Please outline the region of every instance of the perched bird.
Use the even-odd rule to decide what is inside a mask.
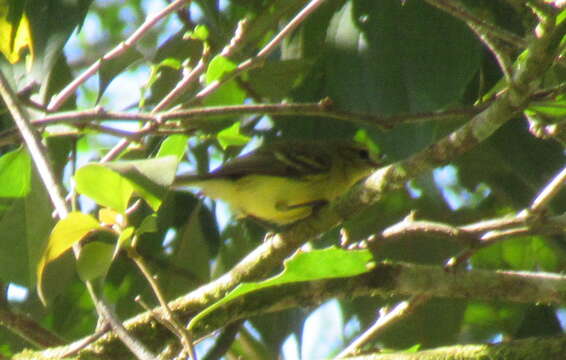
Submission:
[[[354,184],[366,177],[380,164],[364,145],[351,141],[335,140],[333,141],[284,141],[262,146],[254,151],[229,161],[220,167],[206,174],[200,175],[180,175],[176,179],[173,187],[199,187],[207,197],[222,200],[229,204],[238,218],[250,217],[260,221],[279,226],[287,225],[310,216],[315,208],[323,205],[346,193]]]

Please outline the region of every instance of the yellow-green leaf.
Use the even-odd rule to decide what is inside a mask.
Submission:
[[[60,256],[75,244],[93,231],[102,228],[97,220],[90,215],[78,212],[74,212],[69,214],[66,218],[59,221],[54,227],[49,237],[46,248],[41,257],[37,267],[37,288],[40,299],[45,302],[42,290],[42,277],[46,266],[52,261]]]
[[[133,192],[133,187],[129,180],[126,179],[116,172],[101,164],[88,164],[78,169],[74,177],[77,191],[82,194],[87,196],[93,200],[98,204],[108,207],[115,210],[120,213],[125,213],[130,199]]]

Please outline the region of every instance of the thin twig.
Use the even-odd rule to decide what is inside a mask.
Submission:
[[[473,107],[466,107],[442,111],[385,116],[366,113],[343,111],[335,108],[330,100],[325,99],[317,103],[281,104],[265,104],[216,106],[156,113],[133,113],[114,111],[107,111],[101,107],[97,107],[78,111],[71,111],[47,115],[32,122],[34,127],[62,124],[93,127],[89,122],[94,120],[115,121],[133,121],[154,122],[181,121],[190,125],[197,126],[191,121],[218,116],[224,116],[228,117],[236,115],[259,114],[275,116],[293,116],[297,115],[330,118],[346,121],[362,125],[376,126],[382,129],[387,129],[405,123],[415,123],[467,118],[476,114],[485,108],[486,104]],[[18,138],[16,129],[8,129],[0,133],[0,146],[16,143]],[[102,132],[119,135],[120,130],[101,127]],[[122,133],[124,137],[140,137],[139,131],[135,133],[129,132]],[[154,129],[152,134],[164,131],[163,129]],[[174,130],[165,130],[166,133]]]
[[[547,205],[557,194],[560,191],[566,180],[566,167],[564,167],[545,187],[535,198],[529,208],[529,212],[539,212],[543,210]]]
[[[132,246],[127,249],[129,256],[134,262],[138,268],[142,273],[152,289],[153,292],[164,312],[167,318],[167,320],[175,330],[175,334],[180,337],[181,342],[183,343],[183,347],[188,353],[192,360],[197,360],[197,357],[193,341],[189,332],[179,321],[174,312],[172,312],[166,300],[160,287],[142,258]]]
[[[417,308],[426,302],[430,299],[430,295],[416,295],[408,300],[401,302],[385,314],[380,316],[375,323],[336,356],[337,359],[344,358],[351,355],[354,355],[361,350],[364,345],[381,335],[382,333],[392,325],[398,322],[414,312],[416,308]]]

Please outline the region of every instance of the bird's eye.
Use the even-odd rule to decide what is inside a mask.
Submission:
[[[365,149],[362,149],[358,151],[358,153],[359,157],[364,160],[369,160],[370,156],[369,151]]]

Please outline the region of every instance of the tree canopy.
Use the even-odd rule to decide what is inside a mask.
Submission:
[[[0,1],[0,325],[0,359],[180,359],[367,358],[378,359],[561,359],[566,349],[563,327],[566,298],[566,247],[565,136],[566,12],[564,0],[247,0],[94,1],[90,0]],[[385,164],[333,202],[316,207],[311,216],[284,227],[266,228],[252,219],[236,219],[228,207],[194,192],[172,189],[176,174],[188,171],[202,174],[261,145],[283,140],[338,140],[357,140],[379,155]]]

